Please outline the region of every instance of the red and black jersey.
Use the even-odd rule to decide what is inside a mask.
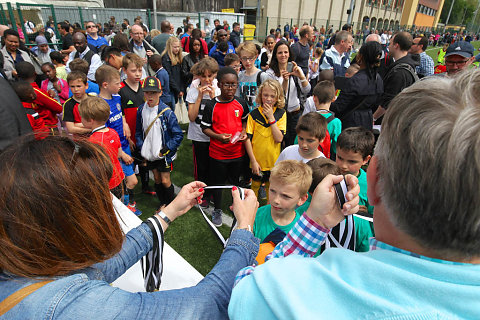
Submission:
[[[119,94],[121,97],[121,102],[122,112],[129,127],[131,132],[131,138],[134,143],[136,143],[135,139],[136,125],[137,109],[145,103],[143,91],[142,86],[140,81],[138,90],[134,91],[124,80],[122,83],[122,87],[119,92]]]
[[[49,130],[45,125],[43,118],[40,115],[33,107],[31,103],[23,102],[22,103],[25,109],[27,116],[28,119],[32,128],[36,139],[39,140],[44,139],[49,134]]]
[[[208,128],[219,134],[225,133],[233,136],[238,133],[241,133],[243,128],[242,123],[246,122],[249,111],[247,103],[242,99],[235,97],[232,101],[226,102],[221,102],[216,98],[207,102],[204,109],[201,124],[202,129]],[[234,159],[242,157],[244,154],[243,142],[229,143],[225,144],[220,141],[212,138],[210,142],[209,153],[210,157],[219,160],[223,160]]]
[[[58,120],[56,115],[62,112],[62,105],[56,100],[50,97],[47,92],[41,90],[35,82],[32,82],[31,84],[36,94],[36,99],[32,102],[34,103],[33,107],[39,114],[41,118],[43,118],[44,122],[47,127],[56,127]]]
[[[64,103],[63,108],[63,121],[71,122],[76,123],[81,123],[81,116],[80,116],[78,108],[79,102],[72,98],[70,98]]]

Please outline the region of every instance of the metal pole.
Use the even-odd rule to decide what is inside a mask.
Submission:
[[[348,16],[347,20],[347,24],[352,24],[353,14],[353,12],[355,4],[355,0],[351,0],[350,7],[350,14]]]
[[[456,0],[453,0],[450,7],[449,12],[447,16],[447,17],[444,28],[443,32],[445,32],[446,28],[446,27],[448,24],[451,14],[455,1]]]
[[[154,19],[153,18],[154,28],[157,29],[158,29],[157,18],[157,5],[156,0],[152,0],[153,5],[153,9]]]

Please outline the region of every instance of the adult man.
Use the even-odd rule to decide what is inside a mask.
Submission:
[[[445,55],[445,59],[446,73],[441,73],[436,76],[446,76],[451,77],[455,75],[459,72],[466,69],[475,61],[475,57],[473,55],[474,51],[474,47],[468,42],[460,41],[452,44],[448,47]]]
[[[193,30],[194,29],[193,24],[187,24],[185,33],[181,35],[183,36],[180,37],[181,41],[183,38],[191,36],[191,34]]]
[[[152,40],[152,44],[155,49],[160,53],[164,51],[167,40],[170,38],[170,28],[171,30],[170,22],[166,20],[163,20],[160,25],[161,34],[158,35]]]
[[[145,60],[144,68],[147,70],[148,68],[147,62],[147,58],[151,56],[156,53],[158,53],[156,49],[147,43],[144,39],[144,35],[143,28],[139,25],[136,24],[131,27],[130,33],[131,39],[129,43],[129,48],[131,52],[135,53]]]
[[[230,41],[233,45],[235,49],[236,48],[239,46],[240,42],[240,35],[241,37],[240,29],[240,25],[238,22],[234,22],[233,25],[233,29],[231,33],[230,34]]]
[[[370,30],[368,25],[367,24],[362,32],[363,36],[363,42],[366,42],[366,39],[369,34],[370,34]]]
[[[344,76],[346,70],[350,65],[350,61],[348,53],[351,49],[353,44],[353,38],[351,34],[346,30],[342,30],[336,34],[335,44],[331,48],[326,50],[323,57],[319,68],[322,70],[333,70],[335,76]]]
[[[283,318],[313,319],[317,318],[332,319],[479,319],[478,299],[480,292],[480,198],[478,192],[480,185],[480,166],[475,156],[479,153],[480,117],[476,84],[480,79],[480,70],[462,74],[459,78],[428,78],[401,92],[392,103],[383,123],[382,131],[367,173],[369,202],[375,206],[374,218],[375,238],[370,239],[370,252],[358,253],[344,249],[329,249],[316,259],[305,258],[301,256],[312,256],[322,243],[329,230],[325,228],[328,215],[322,215],[322,207],[335,204],[335,193],[330,190],[332,177],[328,176],[315,191],[310,208],[285,239],[274,251],[276,258],[256,268],[254,272],[240,281],[233,290],[229,308],[230,319],[250,319],[262,314],[262,319]],[[312,223],[302,227],[301,221]],[[465,157],[465,149],[471,155]],[[329,197],[323,197],[329,190]]]
[[[428,39],[425,37],[416,37],[413,41],[411,47],[409,51],[410,54],[415,54],[419,55],[420,59],[420,65],[416,67],[416,71],[420,79],[421,78],[435,74],[434,73],[434,61],[425,51],[428,45]]]
[[[71,52],[75,50],[75,48],[73,44],[72,34],[70,34],[69,29],[70,31],[70,26],[68,23],[64,22],[60,22],[59,24],[60,28],[59,27],[59,32],[62,37],[61,39],[62,43],[62,48],[61,53],[65,54],[66,55],[70,54]]]
[[[292,53],[294,54],[295,60],[298,66],[300,66],[305,76],[308,74],[308,66],[310,55],[310,48],[309,43],[313,38],[313,29],[309,25],[301,26],[299,33],[300,38],[298,42],[294,43],[291,47]]]
[[[389,45],[389,55],[395,60],[385,69],[385,75],[383,79],[384,85],[384,93],[380,100],[380,105],[373,115],[374,120],[379,119],[385,112],[391,100],[405,88],[414,83],[418,78],[415,72],[415,68],[419,65],[419,61],[413,59],[408,53],[412,44],[412,37],[410,33],[406,32],[397,32],[392,38]]]
[[[212,29],[209,23],[210,21],[207,17],[204,21],[204,29],[203,29],[205,33],[205,40],[207,43],[208,44],[210,42]]]
[[[102,64],[101,60],[98,54],[95,53],[88,47],[87,42],[85,35],[81,32],[76,32],[73,36],[73,44],[75,48],[75,51],[71,52],[69,56],[69,59],[66,66],[67,72],[70,72],[69,65],[70,62],[77,58],[83,59],[89,63],[89,70],[87,75],[88,79],[95,82],[95,72]]]
[[[98,35],[98,28],[96,24],[92,21],[88,21],[86,24],[87,39],[87,43],[91,45],[90,47],[94,53],[98,53],[101,46],[104,45],[109,45],[107,40],[105,38]]]
[[[218,41],[213,46],[210,50],[209,52],[209,56],[211,56],[216,50],[218,42],[223,41],[227,41],[227,43],[229,48],[228,49],[227,54],[230,53],[235,53],[235,49],[233,45],[229,40],[228,42],[227,39],[227,31],[223,30],[225,29],[221,29],[217,31],[217,35]]]
[[[220,22],[219,19],[215,19],[214,22],[214,26],[212,30],[211,31],[211,36],[210,36],[212,39],[216,30],[217,32],[216,27],[219,26],[220,26]]]
[[[335,43],[336,39],[336,34],[333,34],[331,38],[329,40],[326,49],[330,49]],[[352,34],[352,25],[350,24],[344,24],[342,27],[342,31],[346,31]]]

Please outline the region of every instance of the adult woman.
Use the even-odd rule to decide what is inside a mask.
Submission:
[[[182,69],[182,75],[185,85],[187,86],[193,81],[193,76],[190,70],[193,66],[196,63],[203,59],[205,55],[202,46],[201,38],[191,37],[189,41],[189,54],[183,57],[182,66],[181,71]]]
[[[33,283],[44,284],[8,311],[6,317],[10,319],[40,318],[131,319],[164,318],[227,318],[226,311],[236,273],[243,267],[253,262],[258,249],[258,242],[248,230],[234,230],[218,264],[197,286],[180,290],[146,293],[130,293],[109,285],[152,248],[153,230],[160,228],[164,230],[168,227],[168,219],[172,220],[188,211],[202,194],[203,182],[193,182],[183,187],[176,199],[162,211],[165,218],[158,215],[154,218],[161,222],[154,226],[144,223],[130,231],[123,237],[114,210],[108,188],[108,179],[112,172],[111,162],[100,146],[84,141],[75,142],[64,137],[48,137],[40,142],[30,138],[7,148],[0,156],[0,172],[13,183],[2,183],[0,194],[0,300],[4,300],[20,289]],[[238,191],[231,191],[234,198],[233,210],[242,229],[253,225],[257,203],[252,192],[247,190],[245,201],[240,200]],[[18,197],[12,206],[11,196]]]
[[[289,46],[287,42],[280,40],[274,47],[270,64],[270,68],[266,72],[271,78],[279,81],[283,88],[285,94],[286,100],[285,108],[287,112],[287,131],[284,140],[286,146],[293,145],[296,134],[295,128],[297,124],[298,120],[302,113],[299,96],[301,95],[305,95],[310,91],[311,87],[302,70],[293,60],[292,54]],[[287,71],[288,63],[292,63],[293,68],[291,72]]]
[[[181,70],[183,58],[181,44],[179,39],[175,37],[171,37],[167,40],[164,52],[162,54],[162,64],[165,69],[168,73],[170,77],[170,90],[174,99],[173,106],[178,102],[179,98],[183,96],[185,92],[185,85],[183,81]]]
[[[260,65],[262,70],[266,70],[269,68],[269,64],[271,60],[272,54],[272,52],[275,46],[275,38],[273,35],[269,35],[265,40],[264,44],[265,48],[265,50],[262,54],[260,59],[261,61]]]
[[[371,131],[373,123],[372,109],[377,106],[377,97],[383,93],[383,81],[377,72],[382,54],[382,45],[375,41],[371,41],[364,44],[360,49],[356,57],[356,63],[360,66],[360,70],[351,78],[347,79],[344,88],[342,88],[338,99],[331,105],[331,109],[342,122],[342,130],[349,127],[362,126]]]
[[[19,49],[20,43],[20,37],[17,31],[12,29],[8,29],[4,31],[4,36],[3,36],[5,43],[1,50],[4,58],[4,70],[6,75],[9,80],[14,80],[12,79],[18,75],[15,69],[15,66],[18,62],[25,61],[32,63],[29,55],[26,51]]]

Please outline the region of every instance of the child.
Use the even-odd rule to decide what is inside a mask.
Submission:
[[[256,107],[255,100],[257,93],[257,87],[261,84],[265,78],[268,78],[266,74],[261,72],[261,70],[256,68],[254,63],[256,59],[257,55],[257,50],[255,45],[252,41],[248,41],[240,44],[236,50],[240,58],[240,60],[244,68],[244,70],[239,73],[239,85],[237,89],[236,95],[240,97],[245,100],[248,104],[250,110],[252,110]],[[264,77],[264,79],[260,79],[262,73]]]
[[[287,159],[300,161],[307,163],[309,160],[321,157],[325,157],[323,153],[319,150],[319,146],[324,140],[326,135],[327,125],[326,119],[321,115],[317,113],[309,113],[300,117],[296,127],[296,131],[298,138],[298,145],[292,145],[284,149],[280,154],[275,164]]]
[[[319,65],[320,57],[321,57],[323,53],[323,49],[317,47],[313,53],[309,61],[309,68],[308,77],[311,85],[311,89],[315,87],[318,81],[319,69]]]
[[[238,76],[234,69],[227,67],[223,67],[217,74],[217,78],[221,92],[217,98],[208,102],[205,106],[201,123],[201,127],[204,133],[210,137],[209,155],[210,157],[210,167],[209,182],[213,185],[224,184],[228,179],[231,184],[237,185],[238,183],[244,153],[243,142],[247,137],[245,130],[247,117],[249,112],[248,107],[244,101],[239,101],[235,96],[235,92],[238,85]],[[212,214],[212,223],[217,226],[222,226],[222,214],[221,205],[222,195],[221,190],[214,190],[213,195],[215,208]]]
[[[335,118],[335,114],[329,110],[332,102],[335,101],[335,91],[334,82],[327,80],[318,82],[313,91],[313,96],[308,98],[303,114],[311,112],[315,112],[319,113],[325,117],[327,121],[327,129],[330,139],[330,158],[335,160],[336,149],[336,145],[338,137],[341,132],[341,121],[337,118]]]
[[[448,49],[449,45],[449,43],[444,43],[442,48],[438,51],[437,56],[437,64],[443,65],[444,63],[445,65],[445,60],[446,50]]]
[[[176,157],[177,150],[180,145],[183,138],[182,130],[178,124],[177,119],[173,111],[159,99],[162,93],[160,81],[155,77],[147,77],[144,82],[142,87],[146,101],[144,105],[139,107],[137,113],[136,139],[137,147],[141,152],[142,156],[147,160],[147,168],[154,171],[155,188],[156,194],[160,202],[160,210],[174,199],[174,187],[171,182],[170,175],[173,161]]]
[[[124,178],[124,174],[120,163],[119,158],[126,163],[132,163],[133,159],[122,150],[120,139],[116,131],[110,128],[106,127],[105,123],[109,120],[110,114],[110,107],[105,100],[99,97],[89,97],[80,103],[79,110],[84,127],[90,129],[92,133],[88,140],[103,146],[110,158],[113,166],[113,173],[109,183],[109,189],[117,198],[121,199],[123,191],[122,182]]]
[[[182,74],[181,69],[183,58],[181,44],[179,39],[175,37],[171,37],[167,40],[164,52],[162,54],[162,65],[169,74],[170,89],[174,100],[172,103],[173,111],[176,103],[178,102],[179,98],[183,97],[185,92],[185,85],[182,78]]]
[[[271,169],[274,165],[276,160],[280,154],[281,148],[281,144],[286,128],[286,113],[284,108],[285,102],[282,86],[276,80],[268,79],[259,87],[257,98],[257,103],[258,107],[251,112],[248,117],[246,131],[248,138],[245,143],[245,148],[249,157],[253,175],[251,188],[258,197],[258,192],[261,184],[265,183],[266,190],[268,190],[268,183]],[[268,202],[268,191],[266,197]]]
[[[41,68],[42,72],[47,76],[47,79],[43,80],[41,84],[41,89],[49,94],[50,97],[53,98],[63,105],[63,104],[69,97],[69,89],[67,81],[63,79],[57,77],[56,67],[50,62],[42,64]]]
[[[367,195],[367,180],[365,171],[361,167],[367,164],[371,157],[375,144],[375,139],[372,132],[362,127],[353,127],[345,129],[339,136],[337,143],[337,153],[336,162],[340,168],[343,174],[350,174],[354,175],[358,178],[360,189],[359,198],[360,196],[360,211],[373,214],[373,206],[369,206]]]
[[[207,56],[194,65],[191,69],[192,74],[196,77],[187,93],[186,102],[189,102],[188,115],[190,121],[188,131],[188,139],[192,140],[194,167],[194,179],[208,184],[209,166],[209,152],[210,138],[204,134],[200,126],[202,119],[203,111],[207,102],[213,99],[220,94],[220,90],[217,85],[217,81],[215,78],[219,68],[217,62],[212,58]],[[205,208],[208,207],[208,193],[202,201],[201,206]]]
[[[37,97],[34,88],[26,81],[21,81],[13,82],[12,87],[22,103],[33,131],[36,139],[42,139],[46,137],[49,133],[48,129],[45,125],[43,120],[35,109],[35,104],[33,103]]]
[[[63,116],[62,120],[65,124],[65,128],[67,129],[68,133],[76,135],[90,133],[91,130],[83,126],[78,108],[79,104],[88,97],[86,90],[88,86],[86,73],[75,71],[68,74],[67,81],[69,88],[73,95],[73,96],[66,101],[63,105]]]
[[[60,103],[48,95],[47,92],[40,89],[35,81],[36,77],[35,67],[30,63],[26,61],[22,61],[17,63],[15,67],[16,69],[19,80],[23,80],[29,82],[35,91],[36,97],[33,103],[34,109],[38,112],[40,116],[43,120],[45,125],[50,131],[53,135],[54,134],[58,133],[57,125],[58,121],[57,114],[62,113],[62,107]]]
[[[65,59],[69,60],[68,59],[68,56],[61,53],[62,52],[55,51],[50,53],[50,58],[56,69],[57,77],[61,79],[67,80],[68,75],[66,71]]]
[[[346,217],[343,221],[332,229],[321,248],[315,255],[315,257],[321,254],[326,248],[335,247],[341,247],[359,252],[364,252],[369,251],[369,238],[374,236],[369,222],[363,219],[351,215]],[[317,186],[328,174],[337,175],[343,174],[336,163],[329,159],[323,158],[318,158],[309,161],[307,164],[312,170],[312,183],[308,191],[309,192],[309,196],[306,202],[296,210],[302,215],[308,208],[310,204],[312,196]]]
[[[233,68],[237,73],[238,74],[239,73],[241,69],[241,65],[239,56],[235,53],[229,53],[225,55],[224,62],[225,66],[227,66]]]
[[[130,130],[124,116],[122,116],[121,102],[121,98],[118,94],[120,87],[120,76],[118,71],[114,67],[104,65],[96,69],[95,76],[100,88],[100,92],[99,97],[103,98],[110,106],[110,116],[106,124],[106,126],[115,130],[120,138],[122,150],[131,157],[131,151],[128,140],[130,137]],[[137,215],[142,214],[136,207],[136,203],[134,200],[134,194],[133,189],[138,182],[134,171],[134,167],[132,163],[127,164],[126,162],[122,161],[121,163],[123,171],[126,177],[126,193],[123,199],[124,204],[133,212]]]
[[[76,58],[70,62],[69,67],[71,71],[79,71],[84,73],[87,74],[87,78],[88,86],[86,93],[90,96],[97,96],[99,93],[99,88],[98,84],[88,79],[89,64],[86,60],[78,58]]]
[[[150,66],[155,73],[155,77],[156,77],[160,80],[162,87],[162,94],[160,98],[163,103],[172,108],[174,100],[172,95],[170,91],[170,84],[169,75],[167,71],[163,67],[162,62],[162,58],[159,54],[155,54],[150,57],[148,61]]]
[[[270,204],[258,208],[255,219],[253,230],[255,237],[259,238],[261,242],[277,228],[287,234],[302,214],[295,209],[300,206],[307,200],[308,196],[307,192],[312,182],[312,171],[309,166],[299,161],[293,160],[285,160],[276,164],[271,170],[269,191],[270,199]]]
[[[211,55],[211,57],[215,59],[219,65],[221,67],[225,67],[225,62],[224,60],[228,50],[229,49],[228,44],[226,41],[219,41],[217,45],[216,49]]]

